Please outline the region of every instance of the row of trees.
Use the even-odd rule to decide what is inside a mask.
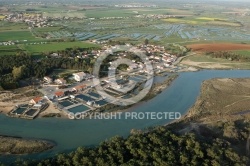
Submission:
[[[248,62],[250,61],[250,57],[237,54],[237,53],[222,51],[218,51],[220,52],[211,52],[205,53],[208,55],[212,57],[213,58],[218,58],[227,59],[233,61],[239,61]]]
[[[163,127],[158,127],[152,131],[145,133],[141,132],[131,135],[126,139],[117,136],[107,141],[103,142],[98,146],[94,148],[79,148],[75,151],[69,154],[60,154],[53,158],[44,160],[39,162],[31,161],[19,162],[19,165],[24,165],[55,166],[60,165],[69,166],[73,165],[78,166],[83,165],[87,166],[104,165],[110,166],[123,165],[133,166],[138,165],[167,165],[171,166],[184,165],[200,166],[205,165],[211,165],[215,166],[224,165],[246,165],[246,158],[240,156],[230,148],[228,144],[222,140],[216,139],[210,142],[206,142],[203,140],[198,140],[193,134],[179,135],[170,131]]]

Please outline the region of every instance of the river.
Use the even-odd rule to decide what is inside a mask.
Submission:
[[[97,145],[102,141],[103,141],[117,135],[127,137],[131,129],[143,129],[149,127],[160,125],[163,125],[172,121],[164,119],[152,120],[143,119],[143,120],[122,119],[104,120],[72,120],[56,118],[41,118],[33,120],[29,120],[10,118],[1,114],[0,117],[0,135],[20,136],[26,138],[33,138],[49,140],[56,142],[57,146],[51,150],[37,154],[18,156],[8,155],[10,156],[0,156],[0,162],[7,163],[18,157],[28,159],[40,159],[53,156],[57,153],[64,152],[68,152],[73,150],[80,146],[88,146],[86,147]],[[143,112],[180,112],[183,116],[195,102],[197,97],[198,97],[202,81],[209,79],[218,77],[223,78],[243,78],[250,77],[250,71],[246,70],[205,70],[197,72],[190,72],[180,73],[178,78],[172,83],[172,85],[150,101],[139,103],[129,109],[130,111]]]

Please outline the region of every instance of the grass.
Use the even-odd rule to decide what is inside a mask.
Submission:
[[[240,55],[245,56],[250,56],[250,50],[238,50],[236,51],[231,51],[233,52]]]
[[[220,63],[228,63],[232,61],[230,61],[225,59],[213,58],[210,57],[205,55],[193,55],[189,57],[188,56],[187,60],[190,60],[194,62],[207,62],[211,63],[209,62]]]
[[[0,21],[0,32],[7,31],[23,31],[28,29],[28,26],[26,24],[22,23],[15,23],[3,21]]]
[[[61,27],[55,26],[57,27],[49,27],[35,28],[34,31],[37,32],[45,32],[58,31],[63,28]]]
[[[9,41],[24,40],[32,40],[37,39],[28,31],[9,31],[5,32],[0,32],[0,37],[1,35],[0,41]]]
[[[62,50],[65,50],[67,48],[72,48],[77,47],[84,48],[99,47],[98,45],[90,43],[84,42],[62,42],[58,43],[52,43],[36,45],[24,45],[24,49],[28,51],[29,53],[33,53],[50,52]]]
[[[185,64],[189,64],[189,65],[198,67],[203,68],[219,68],[236,69],[250,69],[250,63],[246,62],[241,62],[231,61],[226,59],[216,58],[212,58],[208,56],[200,54],[201,55],[192,55],[184,59],[183,59],[181,63]],[[192,64],[188,63],[191,62],[192,62]]]
[[[14,45],[10,45],[12,46],[0,46],[0,56],[9,55],[14,55],[19,51],[23,51],[21,49]]]
[[[178,15],[192,15],[193,13],[192,11],[184,10],[175,9],[163,8],[155,8],[157,9],[153,8],[154,9],[150,8],[136,8],[134,9],[129,9],[127,10],[136,11],[140,13],[138,14],[163,14]]]
[[[197,17],[199,18],[195,18],[199,20],[211,21],[218,20],[223,20],[219,18],[205,17]]]
[[[193,24],[198,24],[199,22],[200,21],[190,20],[175,18],[170,18],[168,19],[164,19],[164,21],[172,23],[178,23]]]
[[[108,9],[100,9],[98,10],[87,10],[85,13],[85,15],[89,18],[96,18],[111,17],[129,17],[134,15],[136,14],[132,11],[126,10],[110,9],[112,10]]]
[[[242,26],[238,23],[234,22],[220,21],[211,21],[213,22],[208,22],[209,25],[213,25],[226,26],[238,27]]]
[[[74,18],[72,17],[81,18],[85,18],[85,14],[80,12],[46,12],[45,11],[44,16],[55,18],[61,18],[65,17]]]
[[[232,26],[234,27],[241,26],[240,24],[235,22],[231,22],[227,20],[218,18],[206,17],[196,17],[198,18],[190,17],[186,17],[182,18],[173,18],[163,19],[164,21],[172,23],[176,23],[191,24],[196,24],[194,25],[199,24],[204,25],[209,24],[213,25],[226,26]]]
[[[35,140],[25,139],[19,138],[5,137],[0,136],[1,145],[0,148],[0,154],[28,154],[42,152],[47,150],[53,148],[54,145],[51,143],[46,141],[40,140]]]
[[[55,69],[54,71],[53,69],[53,74],[59,77],[63,77],[67,75],[72,75],[74,73],[79,72],[76,70],[62,69]]]

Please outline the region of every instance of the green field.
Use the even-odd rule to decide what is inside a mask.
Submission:
[[[159,14],[174,15],[190,15],[194,14],[194,12],[187,10],[172,9],[170,8],[155,8],[157,9],[153,8],[154,9],[150,8],[137,8],[133,9],[127,9],[131,11],[136,11],[140,14]]]
[[[248,69],[249,71],[250,67],[250,63],[248,62],[242,62],[232,61],[225,59],[217,58],[213,58],[209,56],[201,54],[195,54],[197,55],[192,55],[183,59],[181,62],[181,63],[186,65],[193,66],[206,69]]]
[[[72,48],[76,47],[85,48],[99,47],[98,45],[85,42],[62,42],[58,43],[52,43],[36,45],[25,45],[23,46],[26,51],[30,53],[34,53],[49,52],[55,51],[64,50],[67,48]]]
[[[185,59],[195,62],[202,62],[217,63],[232,63],[232,62],[226,59],[214,58],[211,57],[206,55],[193,55],[188,57]]]
[[[128,17],[133,16],[136,14],[132,11],[126,10],[110,9],[112,10],[108,9],[100,9],[98,10],[87,10],[85,13],[85,15],[89,18],[95,18],[110,17]]]
[[[233,51],[234,53],[244,56],[250,56],[250,50],[236,50],[238,51]]]
[[[33,31],[41,33],[42,32],[47,32],[58,31],[63,28],[61,27],[55,26],[57,27],[46,27],[38,28],[34,28]]]
[[[32,40],[37,39],[30,33],[32,32],[26,31],[8,31],[4,32],[0,32],[0,41],[9,41],[24,40]]]
[[[61,18],[65,17],[74,18],[85,18],[85,14],[81,12],[67,12],[61,11],[63,12],[46,12],[45,11],[44,16],[54,18]]]
[[[19,51],[23,51],[21,49],[14,45],[9,45],[11,46],[0,46],[0,56],[7,55],[14,55]]]
[[[172,18],[164,19],[164,21],[172,23],[176,23],[191,24],[212,25],[229,26],[238,27],[236,26],[240,26],[242,25],[236,22],[232,22],[228,20],[218,18],[202,17],[185,17],[183,18]]]
[[[22,23],[15,23],[3,21],[0,21],[0,32],[7,31],[23,31],[28,29],[28,26],[26,24]]]

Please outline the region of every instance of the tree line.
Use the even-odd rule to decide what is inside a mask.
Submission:
[[[240,55],[236,53],[224,51],[220,51],[216,52],[207,52],[206,55],[211,56],[213,58],[218,58],[227,59],[233,61],[239,61],[248,62],[250,61],[250,57],[246,56]]]
[[[70,166],[79,166],[83,165],[88,166],[102,165],[113,166],[122,165],[126,166],[147,165],[167,165],[171,166],[182,165],[203,166],[211,165],[215,166],[224,165],[246,165],[247,158],[243,156],[239,156],[234,150],[229,147],[229,143],[221,139],[207,140],[200,139],[191,133],[183,135],[180,135],[163,127],[158,127],[148,132],[136,132],[132,134],[126,139],[118,136],[114,137],[107,141],[102,142],[99,146],[92,148],[86,148],[80,147],[75,151],[68,154],[59,154],[55,157],[39,161],[18,161],[15,165],[34,166],[32,165],[43,166],[55,166],[59,165]]]

